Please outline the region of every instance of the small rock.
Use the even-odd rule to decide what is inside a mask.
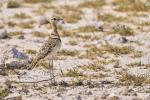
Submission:
[[[105,99],[110,95],[108,94],[104,93],[101,95],[101,99]]]
[[[2,55],[1,57],[0,55],[0,69],[3,69],[5,66],[4,60]]]
[[[11,94],[3,99],[7,100],[22,100],[22,96],[16,93],[12,93],[14,94]]]
[[[5,70],[6,69],[0,69],[0,75],[7,76],[8,75]]]
[[[90,95],[92,95],[92,93],[93,92],[89,91],[85,94]]]
[[[62,96],[59,92],[57,95],[58,97],[62,97]]]
[[[103,80],[102,82],[101,80],[101,84],[111,84],[112,82],[107,80]]]
[[[114,65],[112,66],[115,68],[120,68],[122,66],[119,66],[119,61],[116,61]]]
[[[24,66],[28,65],[29,61],[30,60],[28,56],[23,53],[19,52],[16,48],[10,48],[9,50],[5,51],[3,55],[4,55],[5,65],[6,63],[7,68],[17,68],[26,67]]]
[[[110,98],[107,100],[119,100],[119,97],[113,93],[111,94],[110,94],[108,98]]]
[[[4,29],[0,29],[0,39],[4,39],[8,37],[7,35],[7,31]]]
[[[12,48],[11,51],[13,55],[13,58],[25,59],[29,59],[27,58],[29,57],[24,54],[20,52],[15,48]]]
[[[69,86],[69,84],[67,83],[68,82],[62,81],[58,84],[65,87]]]
[[[77,100],[82,100],[82,98],[83,97],[79,96],[78,95]]]
[[[128,95],[129,91],[128,92],[128,87],[125,87],[122,92],[121,94],[126,95],[124,96]]]
[[[24,35],[21,35],[16,38],[20,39],[25,39]]]
[[[111,35],[107,36],[105,40],[113,43],[127,43],[129,41],[126,39],[127,38],[119,35],[114,34],[116,35]]]
[[[125,37],[121,37],[117,40],[121,43],[127,43],[128,41]]]

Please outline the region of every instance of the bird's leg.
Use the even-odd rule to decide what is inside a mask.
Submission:
[[[52,75],[53,85],[56,85],[55,77],[54,73],[54,69],[53,65],[54,67],[53,60],[52,58]]]
[[[53,82],[52,75],[52,70],[51,61],[53,60],[49,60],[49,66],[50,78],[51,85],[53,83],[52,80]]]

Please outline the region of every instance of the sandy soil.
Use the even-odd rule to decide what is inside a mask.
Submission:
[[[0,47],[1,53],[10,47],[14,46],[21,52],[33,58],[47,38],[48,35],[52,32],[51,25],[46,23],[46,18],[50,18],[54,15],[62,16],[66,23],[59,28],[59,32],[61,36],[62,46],[58,54],[57,59],[54,63],[55,74],[58,85],[50,87],[49,84],[49,79],[48,62],[46,58],[38,64],[33,70],[26,70],[26,68],[13,69],[8,69],[6,65],[6,70],[0,69],[0,99],[9,100],[149,100],[150,98],[150,41],[150,0],[144,0],[95,0],[44,0],[46,1],[39,0],[39,3],[35,0],[24,0],[16,1],[14,0],[12,4],[8,4],[0,3],[2,5],[0,12],[0,32],[0,36],[5,29],[8,37],[0,39]]]

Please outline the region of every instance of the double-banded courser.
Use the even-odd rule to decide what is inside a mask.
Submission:
[[[52,18],[49,22],[51,23],[53,31],[49,36],[47,40],[45,42],[41,47],[39,51],[36,55],[34,59],[32,61],[28,68],[29,69],[31,69],[35,67],[36,65],[40,60],[46,58],[44,57],[48,57],[49,61],[49,65],[50,75],[51,84],[54,85],[56,84],[54,73],[53,64],[54,57],[56,56],[58,50],[60,49],[61,45],[61,41],[60,36],[57,29],[57,25],[60,23],[64,23],[64,20],[63,19],[58,17],[56,17]]]

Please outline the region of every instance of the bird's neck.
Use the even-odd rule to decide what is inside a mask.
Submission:
[[[57,24],[54,22],[52,22],[52,27],[53,31],[51,35],[54,37],[56,37],[60,38],[57,28]]]
[[[57,26],[55,22],[52,22],[52,26],[53,32],[57,33]]]

